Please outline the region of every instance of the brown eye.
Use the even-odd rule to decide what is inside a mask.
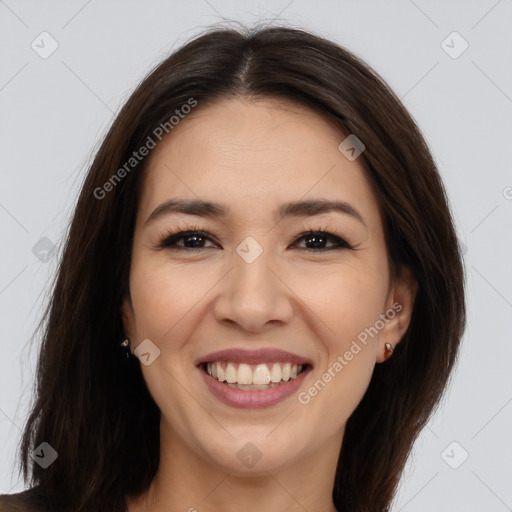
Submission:
[[[211,239],[206,232],[195,230],[189,230],[187,231],[182,231],[168,236],[159,243],[158,247],[163,249],[192,250],[196,250],[211,247],[204,247],[204,241]],[[183,245],[177,243],[183,240]]]
[[[309,231],[309,232],[302,234],[297,238],[295,239],[294,244],[303,239],[309,247],[306,247],[307,250],[318,251],[324,251],[342,248],[351,249],[351,246],[345,241],[339,237],[330,233],[323,231]],[[325,248],[327,243],[333,243],[334,246]]]

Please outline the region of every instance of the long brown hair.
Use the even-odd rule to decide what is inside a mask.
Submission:
[[[81,189],[58,268],[58,274],[44,318],[41,348],[37,365],[36,396],[19,446],[20,466],[26,483],[35,486],[41,503],[53,510],[80,512],[125,512],[126,498],[146,492],[158,469],[160,412],[146,387],[138,360],[124,362],[118,352],[123,336],[120,305],[128,286],[133,231],[145,159],[102,194],[97,193],[111,178],[173,113],[193,97],[198,107],[231,96],[274,98],[297,101],[332,119],[344,132],[356,135],[367,147],[360,157],[378,194],[393,277],[405,266],[412,270],[418,285],[410,326],[388,362],[376,365],[368,390],[347,423],[333,488],[333,502],[340,512],[388,512],[411,447],[440,400],[454,366],[466,319],[462,257],[445,191],[429,149],[413,119],[382,79],[361,60],[335,43],[306,31],[280,27],[254,28],[213,28],[192,39],[159,64],[140,84],[118,114],[95,157]],[[45,470],[31,460],[30,451],[46,441],[58,452],[58,459]]]

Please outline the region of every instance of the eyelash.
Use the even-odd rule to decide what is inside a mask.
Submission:
[[[184,247],[175,245],[176,241],[186,239],[190,237],[196,236],[213,241],[208,233],[195,226],[190,226],[182,230],[168,232],[160,239],[156,247],[158,249],[176,250],[199,251],[214,248],[212,247]],[[313,252],[324,252],[336,249],[344,249],[353,250],[353,247],[343,239],[327,231],[328,228],[313,229],[308,226],[306,232],[300,234],[294,239],[293,244],[305,238],[315,236],[319,236],[337,244],[337,246],[320,249],[313,249],[305,248],[306,251]]]

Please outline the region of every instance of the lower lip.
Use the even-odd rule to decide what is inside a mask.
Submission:
[[[281,383],[274,387],[266,390],[241,390],[232,388],[212,377],[200,367],[198,368],[211,392],[221,401],[226,404],[233,407],[248,409],[257,409],[271,406],[284,400],[296,391],[300,387],[304,380],[306,375],[310,372],[311,367],[309,367],[294,379]]]

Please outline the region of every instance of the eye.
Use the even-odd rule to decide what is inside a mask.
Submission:
[[[306,247],[306,249],[315,252],[324,252],[328,250],[339,249],[353,249],[345,240],[333,234],[326,231],[318,230],[311,230],[300,235],[295,239],[294,244],[301,240],[305,240],[307,244],[313,245],[313,247]],[[326,248],[325,245],[329,242],[335,245]]]
[[[157,248],[161,249],[178,250],[189,250],[196,251],[216,247],[220,247],[215,243],[210,246],[205,246],[205,243],[212,240],[211,236],[206,232],[199,229],[190,229],[188,230],[171,233],[166,234],[158,243]],[[310,230],[295,238],[293,245],[298,245],[298,243],[304,241],[306,245],[305,250],[315,252],[323,252],[336,249],[352,249],[352,247],[343,239],[329,232],[320,230]],[[330,242],[331,246],[327,246]]]
[[[210,248],[208,247],[203,247],[203,242],[206,240],[211,240],[209,234],[201,230],[195,229],[189,229],[189,230],[172,233],[168,233],[159,243],[157,247],[161,249],[192,250],[199,250],[203,248]],[[184,246],[177,243],[183,241]],[[191,246],[187,246],[187,244],[191,244]]]

